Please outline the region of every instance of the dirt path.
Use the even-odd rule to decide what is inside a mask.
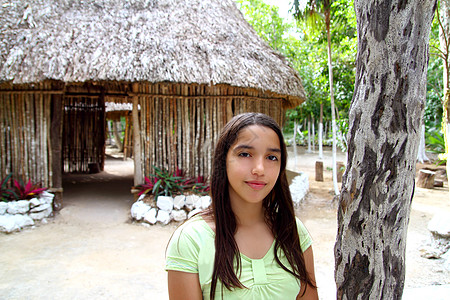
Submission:
[[[166,273],[163,269],[165,247],[176,225],[146,227],[129,222],[129,209],[133,203],[129,190],[132,183],[133,164],[129,161],[125,164],[118,160],[110,160],[101,174],[85,176],[66,176],[64,183],[64,208],[49,223],[21,232],[0,236],[0,299],[138,299],[167,299]],[[296,164],[291,158],[289,166],[307,172],[310,177],[310,196],[296,211],[313,235],[317,277],[321,299],[335,299],[333,274],[334,264],[333,252],[336,230],[336,211],[331,202],[331,171],[325,171],[325,183],[314,182],[314,163],[318,154],[309,154],[300,149]],[[415,195],[408,234],[406,287],[405,296],[411,290],[416,297],[420,293],[410,288],[430,286],[437,292],[436,284],[450,284],[450,274],[443,271],[440,261],[420,258],[419,245],[428,237],[427,224],[435,212],[444,210],[450,212],[447,184],[444,189],[425,190],[418,189]],[[325,168],[331,165],[331,158],[324,161]],[[449,293],[447,288],[442,294]],[[402,299],[417,299],[408,297]]]

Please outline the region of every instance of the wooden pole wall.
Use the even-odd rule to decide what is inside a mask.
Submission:
[[[222,128],[234,115],[246,112],[260,112],[270,115],[282,126],[284,121],[283,99],[273,98],[263,92],[246,90],[228,86],[214,86],[191,84],[153,83],[132,83],[129,88],[121,87],[129,94],[122,101],[133,103],[132,124],[133,155],[135,162],[135,184],[143,183],[144,177],[154,173],[153,166],[174,171],[179,167],[190,176],[210,176],[214,148]],[[0,142],[0,169],[4,178],[9,172],[28,178],[41,181],[48,187],[59,187],[60,175],[56,170],[61,167],[54,161],[61,161],[60,154],[68,170],[87,171],[85,165],[79,167],[77,162],[98,162],[103,168],[104,158],[104,144],[86,139],[76,138],[77,134],[88,137],[93,135],[91,124],[104,124],[105,118],[93,112],[79,117],[90,122],[88,127],[82,126],[69,130],[62,135],[62,139],[72,139],[71,145],[79,150],[66,152],[67,143],[59,150],[56,145],[57,126],[49,122],[57,122],[54,112],[60,108],[53,106],[53,116],[50,107],[59,101],[56,94],[45,90],[41,86],[42,91],[15,92],[11,93],[4,92],[0,93],[0,127],[1,131]],[[91,95],[82,85],[71,88],[68,94],[60,91],[58,95],[62,99],[75,98],[77,93],[84,93],[82,101],[90,105],[100,97],[101,92]],[[59,122],[78,122],[81,120],[68,117]],[[90,147],[96,149],[94,155],[82,150]],[[104,130],[97,135],[104,137]],[[69,168],[70,163],[77,165]]]
[[[205,86],[175,85],[162,83],[156,84],[139,85],[136,89],[136,93],[146,94],[136,98],[140,108],[141,117],[139,122],[141,137],[141,164],[136,164],[136,168],[142,167],[142,174],[135,177],[135,185],[144,182],[144,177],[154,173],[153,166],[175,172],[177,168],[181,169],[189,176],[201,176],[210,177],[214,147],[223,127],[234,115],[246,112],[260,112],[270,115],[282,126],[284,111],[280,99],[261,99],[255,94],[254,98],[247,95],[230,97],[226,94],[235,95],[239,94],[239,89],[233,88],[209,87],[209,91]]]
[[[39,183],[44,187],[53,187],[53,173],[49,171],[52,164],[51,141],[50,133],[51,125],[51,94],[37,93],[20,94],[18,93],[2,93],[0,97],[0,168],[1,172],[0,177],[3,178],[11,172],[15,179],[22,179],[26,181],[30,180],[34,183]]]
[[[64,97],[63,151],[64,172],[74,172],[89,173],[89,164],[97,164],[100,170],[104,169],[105,152],[106,124],[104,98],[101,96],[91,97],[73,95]]]

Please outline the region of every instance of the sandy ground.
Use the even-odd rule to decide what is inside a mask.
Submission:
[[[129,222],[129,210],[134,200],[129,191],[132,184],[133,165],[131,161],[109,158],[103,173],[91,175],[73,175],[64,177],[64,208],[46,223],[14,234],[0,234],[0,299],[168,299],[164,259],[165,247],[176,225],[147,227]],[[425,259],[420,256],[420,246],[430,237],[426,225],[437,211],[450,211],[448,187],[446,182],[444,188],[429,190],[417,189],[414,197],[408,234],[405,291],[403,299],[423,299],[423,292],[429,299],[444,299],[450,292],[450,274],[442,268],[442,261]],[[334,263],[333,250],[336,232],[336,210],[331,203],[332,195],[331,171],[324,171],[325,181],[320,183],[314,181],[314,164],[317,159],[317,153],[305,153],[304,149],[299,149],[297,159],[291,158],[288,164],[291,170],[308,172],[310,180],[310,194],[304,203],[297,209],[297,213],[313,236],[317,279],[321,299],[335,299],[335,291],[333,275]],[[331,154],[325,150],[324,168],[331,166]],[[345,157],[341,154],[337,159],[344,161]]]

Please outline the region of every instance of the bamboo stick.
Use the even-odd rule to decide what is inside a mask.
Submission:
[[[163,113],[162,115],[160,114],[161,121],[161,125],[160,129],[162,138],[162,150],[160,163],[164,169],[170,169],[167,162],[168,162],[168,146],[167,148],[168,140],[167,131],[168,129],[167,118],[168,120],[167,102],[165,98],[161,98],[161,104]]]
[[[140,128],[138,110],[138,97],[133,97],[133,125],[134,133],[133,131],[134,145],[133,149],[134,153],[134,169],[135,167],[134,184],[135,186],[142,183],[143,181],[142,171],[141,166],[141,155],[140,132]]]

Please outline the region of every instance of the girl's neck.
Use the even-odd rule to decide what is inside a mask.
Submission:
[[[234,206],[232,202],[232,209],[234,214],[236,218],[237,226],[251,226],[258,223],[265,222],[265,216],[264,209],[261,203],[255,204],[239,205],[235,205]]]

